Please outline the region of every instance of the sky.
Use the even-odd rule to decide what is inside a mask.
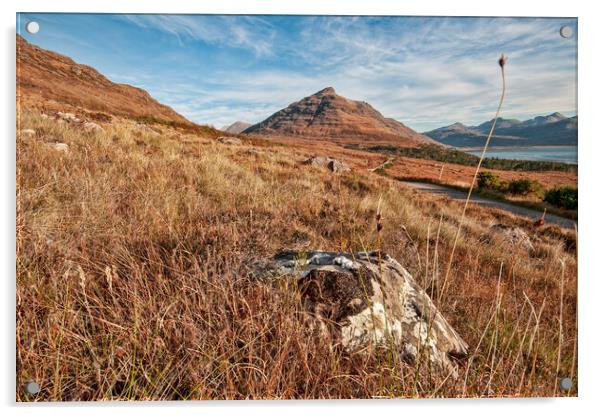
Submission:
[[[558,111],[568,116],[577,115],[577,18],[509,18],[332,16],[100,14],[43,14],[23,13],[17,16],[17,30],[29,41],[41,47],[67,55],[79,63],[90,65],[114,82],[127,83],[145,89],[155,98],[195,122],[221,127],[237,121],[258,122],[290,104],[329,86],[334,87],[338,94],[351,99],[368,102],[385,116],[393,118],[420,132],[459,122],[474,126],[492,118],[498,103],[501,85],[500,69],[497,62],[501,52],[506,56],[507,95],[501,117],[523,119]],[[28,34],[24,26],[34,19],[41,27],[37,34]],[[570,26],[574,34],[568,39],[559,35],[561,26]]]

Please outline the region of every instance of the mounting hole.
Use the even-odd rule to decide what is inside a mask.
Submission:
[[[566,377],[560,380],[559,385],[561,390],[566,391],[570,390],[573,384],[572,380],[570,378]]]
[[[35,395],[39,393],[40,392],[40,388],[39,384],[33,381],[32,381],[25,383],[25,388],[24,388],[26,393],[31,395]]]
[[[569,26],[562,26],[560,29],[560,35],[564,38],[568,38],[572,37],[573,31],[571,27]]]
[[[40,28],[39,24],[35,21],[31,21],[26,24],[26,29],[28,33],[32,34],[36,34],[39,30]]]

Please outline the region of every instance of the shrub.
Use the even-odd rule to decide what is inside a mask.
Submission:
[[[483,171],[478,174],[478,187],[481,188],[497,190],[500,185],[500,180],[499,176],[491,172]]]
[[[576,187],[568,186],[560,186],[546,191],[544,197],[544,201],[549,203],[554,206],[563,208],[568,209],[577,209],[578,205],[578,190]]]
[[[540,192],[543,188],[543,185],[537,181],[529,179],[516,179],[508,182],[507,187],[508,192],[514,195],[526,195]]]

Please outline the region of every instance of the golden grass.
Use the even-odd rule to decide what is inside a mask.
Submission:
[[[552,226],[532,230],[525,219],[469,205],[442,303],[437,306],[472,348],[469,359],[459,362],[461,376],[456,381],[392,361],[387,353],[352,357],[325,343],[313,330],[294,290],[257,281],[251,274],[254,261],[273,255],[279,248],[346,250],[381,248],[401,262],[436,299],[463,206],[415,192],[392,180],[360,169],[340,176],[299,163],[314,150],[255,141],[239,146],[222,145],[207,137],[183,134],[164,125],[156,132],[117,118],[100,133],[88,134],[74,127],[41,117],[38,112],[24,112],[19,127],[36,129],[36,136],[18,136],[17,299],[17,400],[339,398],[461,396],[545,396],[565,394],[557,389],[558,378],[576,373],[576,286],[575,233]],[[532,254],[509,246],[488,227],[497,222],[519,224],[536,240]],[[41,383],[41,393],[34,397],[25,394],[20,386],[30,379]],[[58,141],[69,144],[69,153],[58,152],[45,143]],[[375,217],[380,204],[382,230],[377,235]]]

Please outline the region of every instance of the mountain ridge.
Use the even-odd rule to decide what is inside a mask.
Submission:
[[[540,146],[577,145],[578,125],[578,116],[567,117],[557,111],[551,114],[539,116],[523,121],[512,119],[499,118],[490,145],[506,147],[521,146]],[[476,126],[467,126],[459,122],[422,133],[441,143],[457,147],[475,147],[483,145],[489,132],[493,120],[489,120]]]
[[[39,47],[29,42],[20,35],[17,35],[16,42],[17,54],[17,95],[19,102],[25,106],[53,111],[62,110],[71,110],[78,113],[82,110],[103,112],[144,121],[153,121],[165,123],[174,123],[184,126],[199,127],[168,106],[160,103],[145,90],[131,85],[116,83],[110,80],[93,67],[76,62],[68,56]]]

